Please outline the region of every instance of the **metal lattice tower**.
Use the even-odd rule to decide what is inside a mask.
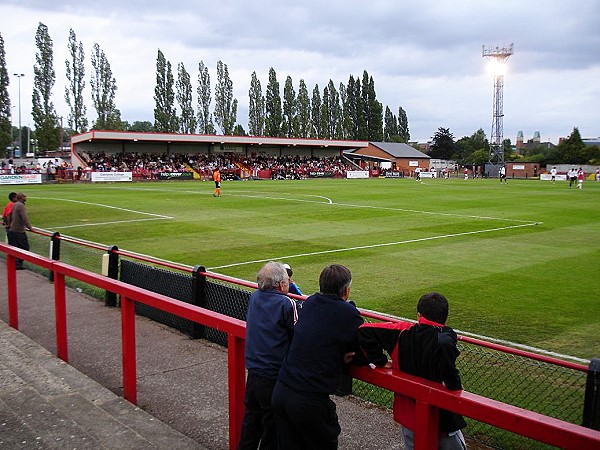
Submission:
[[[502,70],[497,70],[494,74],[494,88],[493,111],[493,115],[490,144],[490,163],[496,164],[497,168],[504,165],[503,126],[503,97],[504,75]],[[483,45],[482,56],[490,58],[494,60],[499,69],[503,67],[508,59],[514,52],[514,44],[511,43],[509,47],[496,47],[487,49]]]

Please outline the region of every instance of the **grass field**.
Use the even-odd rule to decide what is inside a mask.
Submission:
[[[294,268],[294,277],[307,295],[318,290],[318,277],[323,266],[335,262],[349,266],[353,274],[351,296],[357,306],[415,319],[415,304],[422,293],[437,290],[448,296],[451,307],[449,323],[454,328],[584,358],[600,357],[600,183],[587,182],[583,190],[569,189],[566,183],[514,180],[503,186],[496,180],[427,180],[420,184],[411,179],[373,179],[361,180],[247,181],[223,182],[223,197],[214,199],[212,182],[181,182],[23,186],[28,196],[27,206],[33,226],[193,266],[199,263],[216,272],[254,281],[258,269],[267,260],[284,260]]]

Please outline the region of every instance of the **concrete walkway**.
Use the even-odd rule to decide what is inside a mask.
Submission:
[[[120,313],[118,309],[105,307],[99,300],[67,288],[67,316],[69,355],[69,366],[56,358],[53,285],[44,276],[25,270],[17,272],[20,333],[8,326],[5,263],[0,262],[0,317],[5,323],[0,322],[0,448],[103,448],[228,449],[227,350],[203,340],[192,340],[177,331],[142,317],[136,319],[138,386],[138,408],[122,399],[121,344]],[[391,412],[365,403],[354,396],[335,398],[341,423],[340,449],[355,450],[401,449],[401,430],[391,417]]]

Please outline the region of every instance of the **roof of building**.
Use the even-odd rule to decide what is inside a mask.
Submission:
[[[72,136],[70,140],[72,144],[89,141],[111,141],[134,142],[196,144],[204,144],[213,145],[218,144],[237,145],[258,146],[262,145],[288,147],[310,147],[317,148],[321,147],[338,148],[342,149],[368,147],[368,141],[346,140],[337,140],[302,138],[268,137],[246,136],[216,135],[165,133],[111,131],[99,131],[93,130],[88,132]]]
[[[430,159],[430,157],[424,153],[405,143],[385,142],[370,142],[370,144],[375,146],[395,158],[423,158]]]

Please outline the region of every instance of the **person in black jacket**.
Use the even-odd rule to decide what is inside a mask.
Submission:
[[[250,296],[246,321],[245,363],[248,372],[246,384],[245,411],[238,450],[275,450],[277,446],[275,421],[271,405],[271,398],[281,364],[289,348],[298,314],[295,301],[287,296],[289,288],[289,278],[283,263],[268,262],[258,271],[257,280],[259,289]]]
[[[338,448],[338,437],[341,431],[336,411],[336,405],[328,396],[335,393],[338,388],[344,364],[349,363],[358,346],[358,328],[364,321],[355,306],[347,301],[349,297],[351,281],[351,274],[349,269],[341,265],[334,264],[324,268],[319,278],[320,292],[313,294],[304,302],[299,319],[294,329],[294,336],[288,353],[282,365],[273,394],[272,401],[277,427],[278,448],[288,450],[304,449],[309,450],[325,450]]]
[[[459,352],[457,348],[457,336],[453,329],[445,325],[448,315],[448,301],[441,293],[433,292],[422,296],[417,304],[418,322],[414,324],[408,322],[386,323],[371,323],[363,325],[359,331],[359,335],[361,351],[353,361],[360,365],[372,364],[382,367],[388,367],[436,382],[442,383],[450,390],[462,390],[460,375],[455,364]],[[462,416],[445,410],[439,410],[439,427],[438,448],[446,450],[464,450],[466,446],[461,430],[467,425]],[[410,450],[414,448],[415,400],[396,393],[393,408],[394,419],[403,426],[404,449]],[[391,355],[391,362],[383,352],[384,351]]]

